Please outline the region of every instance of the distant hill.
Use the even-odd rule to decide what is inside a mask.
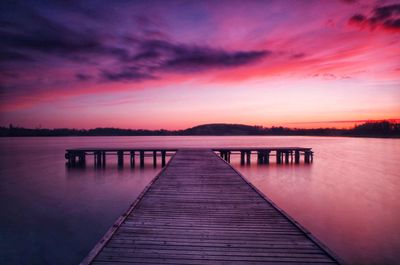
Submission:
[[[226,124],[220,123],[218,124],[206,124],[193,127],[182,131],[183,134],[188,135],[257,135],[262,134],[262,127],[256,126],[252,126],[240,124]]]
[[[356,126],[351,129],[320,128],[316,129],[296,129],[281,127],[270,127],[254,126],[239,124],[226,124],[222,123],[212,124],[206,124],[197,126],[183,130],[145,130],[141,129],[137,130],[130,129],[108,128],[98,128],[86,130],[84,129],[69,129],[65,128],[55,129],[33,129],[9,126],[10,127],[0,127],[0,137],[38,136],[142,136],[185,135],[261,135],[298,135],[321,136],[345,136],[368,137],[385,137],[400,138],[400,123],[386,121],[380,122],[369,122]]]

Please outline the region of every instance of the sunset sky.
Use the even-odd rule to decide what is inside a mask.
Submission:
[[[96,1],[71,1],[0,1],[0,126],[16,125],[25,127],[70,128],[117,127],[123,128],[180,129],[206,123],[236,123],[267,126],[308,127],[343,127],[367,120],[400,119],[400,1],[303,0],[271,1]]]

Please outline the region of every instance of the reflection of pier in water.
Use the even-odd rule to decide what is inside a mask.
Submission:
[[[161,166],[164,167],[166,163],[166,156],[170,156],[178,150],[177,148],[168,149],[156,148],[79,148],[75,149],[67,149],[65,156],[68,166],[75,167],[82,167],[86,165],[87,156],[94,156],[94,167],[104,167],[106,164],[106,156],[113,155],[117,157],[117,162],[119,167],[123,167],[124,163],[124,157],[129,155],[130,165],[133,169],[136,165],[136,159],[139,158],[139,165],[142,169],[145,164],[145,157],[151,157],[153,162],[153,166],[157,167],[157,157],[161,157]],[[251,163],[251,155],[257,155],[257,164],[270,164],[270,157],[275,157],[277,164],[287,164],[292,163],[299,164],[303,155],[304,163],[311,163],[313,160],[313,153],[310,148],[294,147],[267,147],[263,148],[225,147],[223,148],[212,148],[212,150],[218,153],[225,161],[230,162],[231,158],[231,155],[240,154],[240,162],[242,165]],[[208,150],[208,148],[203,148]]]
[[[280,209],[259,191],[228,163],[219,157],[210,149],[179,149],[176,153],[131,206],[115,223],[81,263],[82,265],[93,264],[271,264],[337,264],[337,258],[314,237]]]

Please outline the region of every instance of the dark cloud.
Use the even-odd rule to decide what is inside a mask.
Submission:
[[[140,81],[152,79],[156,79],[155,77],[150,74],[141,72],[139,71],[141,70],[135,67],[127,67],[118,71],[104,70],[101,71],[101,74],[102,80],[109,81]]]
[[[339,0],[341,1],[348,4],[353,4],[358,2],[358,0]]]
[[[54,54],[58,56],[76,56],[82,53],[88,53],[99,52],[104,49],[98,39],[89,32],[73,30],[67,26],[57,22],[27,8],[21,15],[20,20],[3,16],[0,17],[0,37],[1,41],[0,46],[1,49],[7,49],[18,50],[19,53],[30,53],[30,55],[40,57],[37,53]]]
[[[376,7],[373,11],[374,13],[373,19],[380,21],[390,18],[393,15],[400,15],[400,4],[396,4],[392,5],[389,5],[380,7]]]
[[[0,62],[21,61],[26,62],[33,61],[33,59],[29,56],[25,54],[18,52],[12,51],[8,51],[4,49],[0,49]]]
[[[112,70],[102,71],[102,78],[109,81],[153,79],[166,72],[175,72],[179,73],[190,72],[199,72],[221,68],[233,68],[248,64],[254,63],[269,55],[270,51],[229,51],[202,46],[178,44],[163,40],[136,40],[138,48],[137,52],[131,55],[126,51],[118,55],[119,61],[118,65],[119,71]]]
[[[0,76],[6,78],[18,78],[20,75],[18,73],[11,71],[9,71],[1,69],[0,72]]]
[[[178,44],[159,40],[151,40],[149,41],[144,41],[141,45],[142,51],[135,56],[133,60],[140,61],[144,61],[153,67],[151,69],[158,70],[184,72],[191,71],[201,71],[213,68],[229,68],[236,67],[256,62],[272,53],[264,50],[258,51],[229,51],[202,46]]]
[[[89,75],[81,73],[77,73],[75,76],[78,81],[87,81],[93,78],[91,75]]]
[[[383,23],[384,27],[388,29],[400,31],[400,18],[396,18],[398,19],[389,19],[387,20]]]
[[[380,6],[376,7],[371,11],[371,15],[367,16],[362,14],[355,14],[349,19],[349,23],[355,25],[359,26],[363,28],[367,27],[371,30],[379,29],[380,28],[392,31],[393,32],[400,32],[400,4],[394,4],[392,5]]]
[[[161,57],[161,55],[158,51],[149,49],[149,50],[144,51],[137,54],[133,57],[134,62],[135,61],[143,61],[157,59]]]
[[[255,63],[268,56],[272,52],[264,50],[234,51],[206,46],[177,43],[169,39],[165,33],[161,31],[162,27],[156,19],[143,16],[132,16],[132,22],[139,28],[130,35],[126,33],[120,35],[103,29],[104,27],[91,28],[86,24],[87,20],[76,14],[84,15],[87,10],[76,4],[73,11],[61,4],[53,4],[49,7],[34,8],[34,6],[24,5],[16,1],[7,2],[1,7],[10,12],[0,12],[0,67],[9,67],[11,63],[17,63],[33,61],[44,64],[48,57],[53,57],[60,60],[54,60],[62,63],[66,59],[84,67],[88,65],[97,65],[98,71],[97,79],[105,81],[140,80],[159,78],[163,73],[170,72],[184,73],[189,72],[203,72],[209,70],[239,67]],[[79,81],[85,81],[96,78],[80,73],[75,75],[75,79]],[[67,13],[61,13],[64,17],[58,18],[51,13],[51,8],[55,8],[60,12],[65,9]],[[83,11],[77,13],[77,8]]]
[[[229,52],[221,50],[215,50],[207,48],[200,48],[196,47],[192,49],[183,48],[181,53],[176,54],[176,56],[171,57],[160,66],[165,70],[178,71],[196,71],[214,68],[228,68],[241,66],[255,62],[268,55],[270,53],[266,51],[246,51],[248,52],[241,51]]]
[[[305,57],[307,55],[304,53],[294,53],[296,54],[292,54],[290,57],[290,59],[300,59]]]
[[[367,20],[367,17],[361,14],[356,14],[352,16],[349,20],[349,22],[356,23],[361,23]]]

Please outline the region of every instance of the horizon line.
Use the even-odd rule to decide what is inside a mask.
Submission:
[[[165,129],[163,128],[155,129],[136,128],[138,129],[131,128],[113,127],[114,126],[95,127],[84,129],[85,128],[67,127],[53,127],[53,128],[38,126],[40,127],[33,128],[25,127],[17,125],[13,125],[11,122],[8,126],[0,126],[0,127],[9,129],[14,128],[26,129],[39,130],[55,130],[59,129],[78,130],[110,129],[131,130],[137,130],[158,131],[162,130],[169,131],[181,131],[201,126],[210,125],[240,125],[254,127],[271,128],[282,127],[288,129],[298,129],[302,130],[319,129],[351,129],[351,127],[344,128],[334,127],[319,127],[315,128],[299,127],[286,127],[282,125],[273,125],[269,126],[257,125],[252,125],[241,123],[233,123],[215,122],[213,123],[208,123],[200,124],[184,128],[185,129]],[[284,124],[313,124],[346,123],[376,123],[383,122],[396,123],[400,123],[400,119],[396,118],[390,119],[376,119],[352,120],[330,121],[322,121],[300,122],[293,122],[281,123]]]

